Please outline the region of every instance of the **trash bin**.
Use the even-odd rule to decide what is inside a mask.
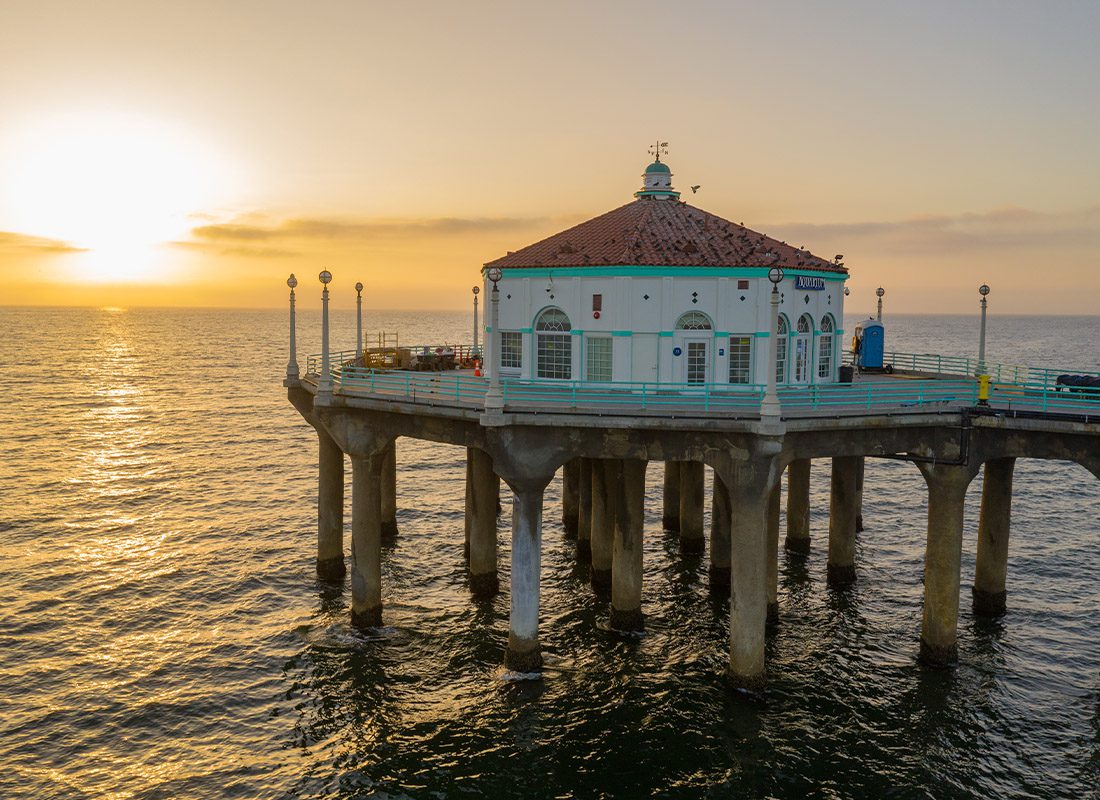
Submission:
[[[849,384],[853,382],[854,372],[853,366],[849,365],[843,365],[839,367],[838,373],[838,379],[839,383]]]

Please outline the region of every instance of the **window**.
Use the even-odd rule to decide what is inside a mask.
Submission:
[[[522,368],[522,336],[521,332],[501,331],[501,367],[518,369]]]
[[[681,330],[711,330],[712,326],[709,318],[706,314],[696,311],[692,311],[684,314],[680,317],[676,324],[676,329]]]
[[[752,382],[752,346],[753,336],[731,336],[729,346],[729,384],[748,384]]]
[[[831,379],[833,371],[833,360],[835,329],[833,319],[829,314],[821,319],[821,335],[819,341],[818,378]]]
[[[777,330],[774,335],[777,335],[777,350],[776,379],[777,383],[784,383],[786,378],[788,338],[789,327],[785,317],[781,315],[778,318]]]
[[[588,381],[611,381],[613,373],[612,368],[612,338],[604,336],[587,338],[586,343],[586,372]]]
[[[810,361],[812,342],[811,334],[813,329],[812,318],[806,314],[802,314],[797,321],[797,334],[794,340],[795,349],[794,356],[793,383],[807,383],[810,379]]]
[[[542,312],[536,321],[535,330],[536,336],[537,378],[571,379],[572,347],[572,337],[570,333],[570,322],[566,314],[559,309],[549,308]]]
[[[737,290],[746,290],[750,288],[750,284],[748,280],[737,280]]]

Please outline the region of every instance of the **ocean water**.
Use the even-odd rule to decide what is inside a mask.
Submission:
[[[349,589],[320,583],[314,577],[316,441],[285,399],[286,317],[281,311],[2,309],[4,394],[0,409],[0,798],[337,798],[1100,797],[1100,482],[1075,464],[1017,462],[1006,617],[993,623],[969,613],[980,477],[968,494],[958,668],[931,672],[917,665],[926,493],[917,469],[901,462],[869,461],[856,587],[839,593],[825,587],[829,463],[813,463],[813,551],[807,560],[781,555],[780,622],[768,643],[769,689],[762,700],[732,692],[722,676],[727,650],[727,601],[708,592],[707,559],[685,558],[659,525],[661,468],[651,464],[646,498],[644,637],[624,637],[607,630],[607,603],[594,595],[561,530],[559,481],[546,497],[541,635],[548,666],[542,681],[511,683],[500,679],[508,609],[508,504],[501,518],[501,595],[485,603],[468,597],[462,553],[463,450],[404,440],[399,441],[399,538],[384,553],[385,630],[363,636],[347,626]],[[990,317],[989,360],[1099,369],[1100,318],[1004,317]],[[976,349],[977,317],[888,317],[888,348],[970,355]],[[367,330],[400,331],[403,341],[467,341],[468,314],[370,312]],[[299,330],[302,354],[319,350],[317,309],[304,302]],[[336,347],[355,341],[352,314],[339,311],[333,324]]]

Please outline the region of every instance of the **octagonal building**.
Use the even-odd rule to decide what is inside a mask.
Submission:
[[[501,268],[499,318],[501,338],[500,374],[505,377],[603,383],[632,382],[675,384],[766,384],[770,319],[770,267],[782,267],[777,374],[780,384],[832,383],[837,379],[842,339],[844,284],[849,274],[838,258],[832,262],[692,206],[673,189],[670,168],[658,157],[643,173],[643,184],[632,202],[490,262],[482,269]],[[489,369],[497,360],[492,352],[486,352]]]

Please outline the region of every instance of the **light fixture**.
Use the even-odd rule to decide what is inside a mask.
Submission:
[[[849,296],[851,292],[850,287],[845,286],[847,287],[844,287],[844,294],[845,296]]]
[[[990,291],[990,287],[986,284],[982,284],[979,288],[979,293],[984,297],[988,295]]]
[[[784,271],[778,266],[773,266],[768,273],[768,279],[776,286],[784,279]]]
[[[493,267],[488,270],[487,275],[488,279],[495,285],[502,279],[502,270],[498,267]]]
[[[364,286],[361,282],[357,282],[354,287],[357,293],[357,294],[361,293],[364,287]]]
[[[472,292],[475,296],[479,294],[480,292],[480,287],[476,286],[472,286]]]
[[[287,286],[293,290],[299,284],[294,274],[292,273],[287,280]]]
[[[332,280],[332,275],[330,271],[326,270],[322,270],[319,274],[318,278],[321,283],[327,286]]]
[[[881,287],[879,287],[876,291],[876,295],[880,298],[884,296],[885,292],[885,290]]]

